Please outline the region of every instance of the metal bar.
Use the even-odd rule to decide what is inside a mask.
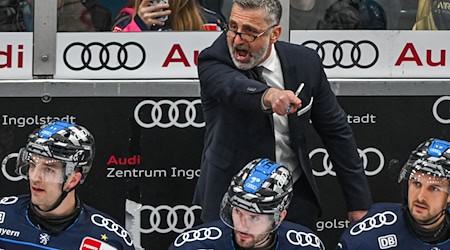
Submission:
[[[282,28],[282,31],[279,40],[287,42],[291,41],[290,40],[290,31],[289,27],[290,5],[290,1],[286,1],[280,0],[281,3],[283,11],[282,16],[280,22],[280,24]]]
[[[200,97],[200,86],[198,80],[191,79],[179,80],[143,80],[139,81],[135,80],[43,80],[10,80],[0,81],[0,97],[44,97],[42,98],[53,97]],[[341,96],[435,96],[450,95],[450,79],[444,79],[434,80],[430,79],[400,80],[391,80],[387,79],[373,80],[368,80],[364,79],[358,80],[351,79],[347,80],[330,80],[331,86],[336,95]]]
[[[55,73],[56,65],[56,43],[57,21],[57,0],[41,0],[33,2],[33,24],[34,28],[33,39],[34,46],[33,51],[33,76],[36,78],[52,78]]]

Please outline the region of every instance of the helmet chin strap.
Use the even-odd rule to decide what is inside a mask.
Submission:
[[[60,206],[60,205],[67,196],[68,194],[69,193],[77,187],[79,183],[77,183],[74,187],[69,189],[70,190],[64,190],[64,184],[67,180],[67,176],[61,188],[61,194],[59,197],[52,206],[48,209],[41,209],[39,206],[32,203],[34,207],[38,210],[42,212],[49,212],[55,209]]]
[[[267,245],[268,242],[269,244],[270,245],[272,238],[273,240],[272,233],[268,233],[266,236],[259,241],[254,244],[254,248],[258,248],[263,247]]]
[[[444,238],[448,236],[445,236],[449,226],[449,222],[450,218],[447,214],[446,210],[448,209],[449,205],[447,203],[447,207],[431,218],[429,222],[423,223],[418,222],[411,214],[407,206],[403,208],[405,208],[406,218],[407,216],[406,222],[410,224],[411,228],[419,237],[423,241],[429,243],[434,243],[439,242]],[[445,216],[443,221],[435,228],[431,229],[425,229],[424,226],[428,226],[433,224],[437,222],[442,216]]]
[[[450,203],[447,203],[446,207],[443,209],[438,213],[434,216],[428,220],[428,222],[421,223],[416,220],[416,219],[411,216],[414,222],[421,226],[428,226],[433,224],[437,222],[441,217],[445,215],[447,211],[450,207]]]

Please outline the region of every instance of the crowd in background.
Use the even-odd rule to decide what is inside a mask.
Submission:
[[[172,30],[176,31],[195,30],[223,30],[226,24],[233,0],[86,0],[57,0],[58,20],[57,30],[61,32],[118,31],[160,31]],[[290,0],[289,21],[291,30],[344,30],[355,29],[378,30],[450,30],[450,12],[448,8],[450,0],[320,0]],[[33,31],[32,0],[0,0],[0,32]]]

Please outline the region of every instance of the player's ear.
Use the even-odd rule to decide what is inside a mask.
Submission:
[[[280,222],[284,220],[287,214],[287,210],[285,210],[287,209],[283,210],[280,216]]]
[[[81,180],[82,176],[82,174],[80,172],[76,171],[71,174],[73,175],[70,175],[66,183],[67,183],[68,190],[73,188],[77,185],[78,185]]]

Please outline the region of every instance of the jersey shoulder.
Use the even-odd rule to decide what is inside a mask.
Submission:
[[[107,237],[109,242],[111,242],[117,245],[122,245],[124,249],[134,249],[133,244],[132,236],[118,221],[107,214],[85,204],[83,204],[81,213],[77,222],[77,228],[90,228],[90,235],[100,235],[100,237]]]
[[[364,249],[370,246],[378,246],[382,249],[395,247],[405,244],[402,242],[410,242],[410,244],[416,241],[407,228],[404,221],[402,205],[398,203],[376,203],[370,208],[368,212],[363,218],[356,222],[351,224],[344,232],[341,237],[338,246],[342,249]]]
[[[209,223],[203,224],[188,230],[178,236],[169,248],[169,250],[192,249],[199,249],[208,247],[214,249],[221,249],[226,248],[227,244],[231,249],[232,235],[232,230],[221,221],[220,220]]]
[[[368,234],[373,234],[374,232],[383,231],[385,227],[393,228],[398,222],[403,223],[403,219],[402,208],[401,204],[395,203],[376,203],[371,207],[366,215],[361,219],[355,223],[351,224],[349,228],[347,233],[353,236],[361,235],[361,238]]]
[[[0,197],[0,210],[6,213],[10,211],[16,213],[20,210],[24,210],[28,207],[30,200],[30,196],[28,195],[20,195],[18,196],[10,196]]]
[[[325,249],[323,242],[321,240],[313,231],[306,227],[292,222],[283,221],[280,225],[278,229],[278,236],[280,249],[297,249],[300,247],[303,249]]]

